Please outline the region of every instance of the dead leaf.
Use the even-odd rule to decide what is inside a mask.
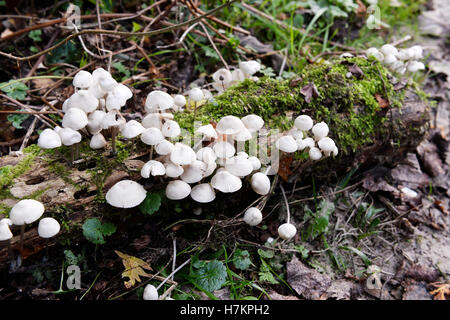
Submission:
[[[385,108],[389,107],[390,103],[388,100],[384,99],[381,95],[377,93],[376,95],[375,93],[375,97],[378,103],[381,108]]]
[[[290,169],[290,166],[293,161],[294,157],[289,155],[283,155],[281,159],[280,158],[280,162],[278,170],[278,174],[283,180],[287,182],[289,177],[292,172]]]
[[[355,64],[353,64],[349,66],[349,70],[356,78],[361,79],[364,75],[364,73],[360,67]]]
[[[434,297],[434,300],[446,300],[448,296],[450,299],[450,282],[448,283],[437,282],[435,283],[431,283],[430,285],[436,288],[436,289],[430,292]]]
[[[313,96],[318,98],[319,94],[318,90],[314,83],[310,83],[306,85],[299,91],[305,96],[305,101],[309,104]]]
[[[358,16],[365,17],[366,11],[367,13],[367,8],[366,6],[361,0],[357,0],[358,9],[357,7],[356,12],[356,13]]]
[[[115,250],[115,252],[122,260],[125,270],[122,274],[122,278],[127,277],[130,279],[124,282],[125,287],[128,289],[134,286],[136,282],[141,282],[140,276],[148,277],[152,276],[148,274],[142,269],[152,270],[152,268],[144,261],[140,259],[123,253],[119,251]]]

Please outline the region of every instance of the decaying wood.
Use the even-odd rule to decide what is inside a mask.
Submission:
[[[44,203],[46,209],[55,215],[55,208],[68,208],[70,214],[69,219],[70,223],[79,223],[85,220],[93,212],[97,212],[102,205],[95,201],[97,187],[90,181],[91,177],[87,170],[80,170],[76,165],[71,169],[65,179],[51,170],[48,159],[37,157],[31,169],[26,173],[15,179],[9,188],[9,191],[15,199],[25,198],[39,191],[43,193],[39,200]],[[328,175],[333,170],[340,170],[353,167],[357,164],[394,163],[402,159],[407,153],[418,145],[426,131],[429,117],[427,104],[414,94],[407,94],[402,108],[388,111],[387,116],[389,120],[386,125],[393,123],[400,124],[404,130],[415,129],[411,134],[403,135],[399,146],[385,141],[375,141],[373,145],[366,146],[354,154],[346,156],[341,156],[326,165],[324,175]],[[125,162],[121,169],[113,170],[111,175],[104,182],[102,191],[106,192],[115,182],[125,179],[141,180],[139,172],[144,163],[140,160],[133,160],[135,156]],[[31,248],[42,247],[43,242],[36,233],[36,224],[25,233],[25,247]],[[21,161],[24,156],[5,156],[0,159],[0,168],[9,165],[13,166]],[[8,252],[6,247],[0,249],[0,264],[8,260]],[[2,199],[0,203],[11,208],[18,200],[9,199]],[[18,247],[19,236],[15,236],[10,243],[14,247]],[[292,175],[294,180],[300,176],[299,167]],[[70,179],[71,183],[66,182]]]

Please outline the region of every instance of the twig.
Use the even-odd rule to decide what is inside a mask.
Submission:
[[[18,106],[27,110],[30,112],[34,112],[33,110],[26,105],[23,104],[15,99],[12,98],[4,94],[0,94],[0,96],[12,102]],[[38,119],[49,127],[57,126],[57,124],[52,120],[42,115],[35,114],[35,115]],[[53,123],[53,125],[52,126],[49,122]]]
[[[225,68],[229,70],[229,66],[228,65],[222,56],[220,52],[217,48],[214,42],[211,38],[207,30],[203,24],[202,22],[199,22],[200,25],[204,31],[206,35],[214,50],[215,50],[223,64],[224,64]]]

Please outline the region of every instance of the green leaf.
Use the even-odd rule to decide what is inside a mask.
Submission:
[[[195,282],[201,287],[205,290],[211,292],[220,289],[226,281],[227,274],[225,265],[221,262],[216,260],[211,260],[213,261],[208,262],[202,267],[196,270],[193,275],[195,276]]]
[[[13,127],[17,128],[18,129],[23,129],[22,125],[23,121],[29,117],[29,115],[27,114],[10,114],[7,116],[7,120],[12,123]]]
[[[273,284],[277,284],[279,283],[275,278],[266,262],[263,259],[262,262],[260,269],[260,272],[258,273],[259,277],[259,280],[263,282],[267,282]]]
[[[147,193],[147,195],[143,202],[139,205],[139,207],[140,211],[144,214],[152,215],[154,213],[158,211],[161,205],[161,197],[159,194],[155,193]]]
[[[105,244],[104,236],[109,236],[113,234],[116,230],[116,226],[110,223],[103,224],[96,218],[90,218],[85,221],[82,227],[83,234],[87,240],[95,244]]]
[[[357,249],[353,247],[349,246],[341,246],[342,249],[350,251],[354,253],[360,257],[366,266],[370,266],[372,263],[370,260],[364,253]]]
[[[20,82],[12,82],[17,80],[10,80],[8,83],[4,82],[0,84],[1,90],[7,94],[10,97],[17,100],[21,100],[25,99],[28,88],[25,84],[19,81]]]
[[[258,253],[261,257],[270,259],[274,257],[274,252],[271,250],[266,250],[258,249],[257,251]]]
[[[120,62],[116,62],[112,64],[112,67],[116,69],[118,72],[124,76],[122,79],[126,79],[130,77],[130,73],[129,69]]]
[[[297,245],[296,247],[295,245],[295,249],[301,254],[302,259],[307,259],[309,255],[309,250],[302,245]]]
[[[27,36],[36,42],[41,42],[42,40],[41,36],[42,34],[42,30],[38,29],[39,30],[34,30],[29,32]]]
[[[243,250],[237,249],[235,253],[233,258],[233,262],[236,268],[242,270],[246,270],[252,263],[250,259],[250,255],[248,251],[247,250]]]
[[[80,51],[75,41],[70,40],[66,44],[62,45],[51,52],[45,55],[46,63],[49,64],[66,63],[79,64],[79,60],[82,54],[83,50]]]

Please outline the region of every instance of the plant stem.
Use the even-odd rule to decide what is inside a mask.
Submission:
[[[111,133],[112,147],[112,151],[113,155],[115,155],[117,154],[116,145],[116,140],[117,130],[116,132],[117,127],[115,126],[111,128]]]
[[[287,223],[290,223],[290,213],[288,200],[285,194],[285,192],[283,187],[280,182],[280,186],[282,193],[283,196],[285,201],[287,212]]]

